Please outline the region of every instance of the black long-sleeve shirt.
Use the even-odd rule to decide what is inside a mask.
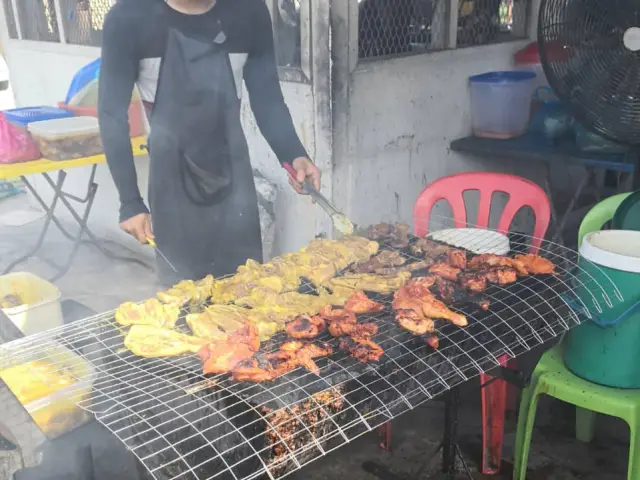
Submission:
[[[260,130],[281,163],[290,162],[296,158],[308,156],[297,135],[280,87],[275,58],[271,19],[263,0],[218,0],[214,8],[203,15],[186,15],[173,10],[162,0],[119,0],[106,17],[103,32],[102,61],[99,83],[99,103],[98,108],[101,134],[109,167],[120,196],[120,219],[124,220],[140,213],[148,212],[140,194],[129,136],[128,110],[134,85],[138,83],[142,99],[151,103],[154,99],[160,61],[163,55],[169,27],[176,28],[186,33],[205,34],[213,28],[213,22],[220,21],[226,36],[226,46],[234,65],[239,66],[236,79],[239,87],[243,76],[249,95],[250,104]]]

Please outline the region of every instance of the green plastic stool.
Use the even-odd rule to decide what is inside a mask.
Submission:
[[[586,381],[572,374],[565,366],[563,360],[563,345],[558,345],[543,355],[532,376],[530,385],[523,391],[518,421],[515,450],[514,480],[525,480],[531,437],[535,421],[536,411],[539,396],[545,394],[593,412],[603,413],[623,419],[629,424],[631,433],[629,461],[627,480],[640,480],[640,390],[627,390],[604,387]]]

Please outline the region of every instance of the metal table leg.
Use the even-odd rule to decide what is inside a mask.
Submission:
[[[551,221],[553,228],[552,242],[564,245],[563,236],[563,232],[570,215],[573,211],[577,202],[585,188],[594,177],[595,173],[592,169],[587,168],[584,176],[582,177],[571,198],[569,204],[563,213],[559,217],[557,210],[551,182],[551,168],[548,163],[544,183],[544,188],[550,200],[551,212]]]
[[[37,242],[34,246],[28,253],[9,264],[1,273],[5,274],[13,270],[14,267],[35,255],[42,245],[47,232],[51,223],[57,221],[54,216],[54,211],[60,197],[59,192],[64,182],[66,174],[62,171],[60,171],[56,185],[54,197],[51,202],[50,206],[48,206],[44,203],[26,177],[22,176],[21,179],[27,188],[44,208],[46,212],[45,221]]]
[[[107,257],[111,259],[127,261],[136,263],[146,268],[153,269],[153,267],[141,260],[131,257],[125,257],[113,254],[100,245],[100,241],[90,229],[87,224],[91,208],[98,188],[98,184],[94,182],[95,172],[98,165],[94,165],[90,176],[87,194],[84,198],[76,197],[65,192],[60,192],[60,200],[71,214],[81,228],[75,237],[73,237],[74,245],[72,256],[74,256],[80,244],[84,242],[89,243],[97,248]],[[69,198],[79,203],[86,203],[85,213],[81,216],[77,213],[69,201]],[[45,178],[52,188],[55,188],[55,184],[51,178],[45,173]],[[62,230],[64,230],[57,220],[56,225]],[[82,240],[83,234],[87,236],[88,240]]]
[[[35,246],[25,255],[10,264],[3,273],[9,272],[17,265],[32,257],[41,247],[49,227],[53,223],[73,244],[72,250],[65,263],[61,266],[47,260],[58,272],[51,280],[57,280],[68,272],[81,244],[86,243],[94,245],[108,258],[134,262],[150,269],[154,268],[142,260],[131,257],[124,257],[115,255],[103,248],[98,239],[89,228],[87,224],[97,191],[98,185],[94,182],[97,165],[93,165],[87,187],[87,194],[83,197],[78,197],[63,191],[64,182],[67,174],[62,170],[58,172],[58,179],[54,182],[46,172],[42,174],[55,193],[49,206],[25,177],[21,177],[30,192],[46,213],[45,223]],[[79,226],[79,229],[75,235],[70,234],[55,215],[55,210],[59,200],[70,213]],[[79,214],[69,200],[85,205],[83,213]],[[82,239],[86,235],[87,239]]]
[[[455,475],[456,471],[455,467],[457,450],[457,437],[458,417],[459,395],[459,389],[455,387],[447,393],[447,397],[445,401],[445,420],[443,444],[442,465],[442,471],[447,477],[452,479]]]

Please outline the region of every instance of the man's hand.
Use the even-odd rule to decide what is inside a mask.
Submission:
[[[301,194],[305,193],[301,186],[307,181],[310,181],[317,190],[320,190],[321,184],[321,170],[309,159],[304,157],[300,157],[293,160],[292,165],[296,173],[296,179],[289,177],[289,182],[292,187],[297,193]]]
[[[120,228],[127,233],[134,237],[140,244],[148,244],[147,238],[154,238],[152,230],[150,213],[142,213],[128,219],[120,223]]]

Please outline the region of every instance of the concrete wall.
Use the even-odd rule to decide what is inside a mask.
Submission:
[[[490,162],[449,151],[450,141],[470,134],[470,107],[468,77],[473,74],[510,68],[513,53],[528,42],[520,41],[479,47],[445,51],[399,58],[361,63],[352,75],[348,98],[348,117],[343,156],[335,159],[334,190],[337,201],[357,223],[365,225],[381,221],[412,221],[412,208],[419,193],[427,184],[440,177],[458,172],[480,170],[504,171],[531,177],[536,175],[535,169],[502,161]]]
[[[99,56],[97,48],[11,40],[7,39],[5,45],[6,56],[18,106],[41,105],[54,105],[64,97],[74,74],[78,69]],[[284,172],[279,165],[270,149],[259,133],[249,108],[245,106],[243,113],[243,123],[255,167],[261,170],[264,176],[277,184],[280,190],[276,207],[277,222],[275,251],[289,251],[300,247],[315,235],[316,208],[305,198],[297,197],[289,186]],[[118,196],[106,165],[99,165],[97,174],[98,192],[89,225],[96,233],[119,241],[146,254],[150,253],[149,249],[141,249],[127,236],[121,233],[118,227]],[[301,138],[311,154],[315,151],[313,120],[314,110],[310,85],[299,83],[282,83],[283,91]],[[91,168],[80,168],[68,171],[67,190],[74,194],[83,195]],[[136,161],[141,191],[146,196],[149,159],[139,156]],[[34,176],[31,180],[48,199],[51,191],[40,176]]]

